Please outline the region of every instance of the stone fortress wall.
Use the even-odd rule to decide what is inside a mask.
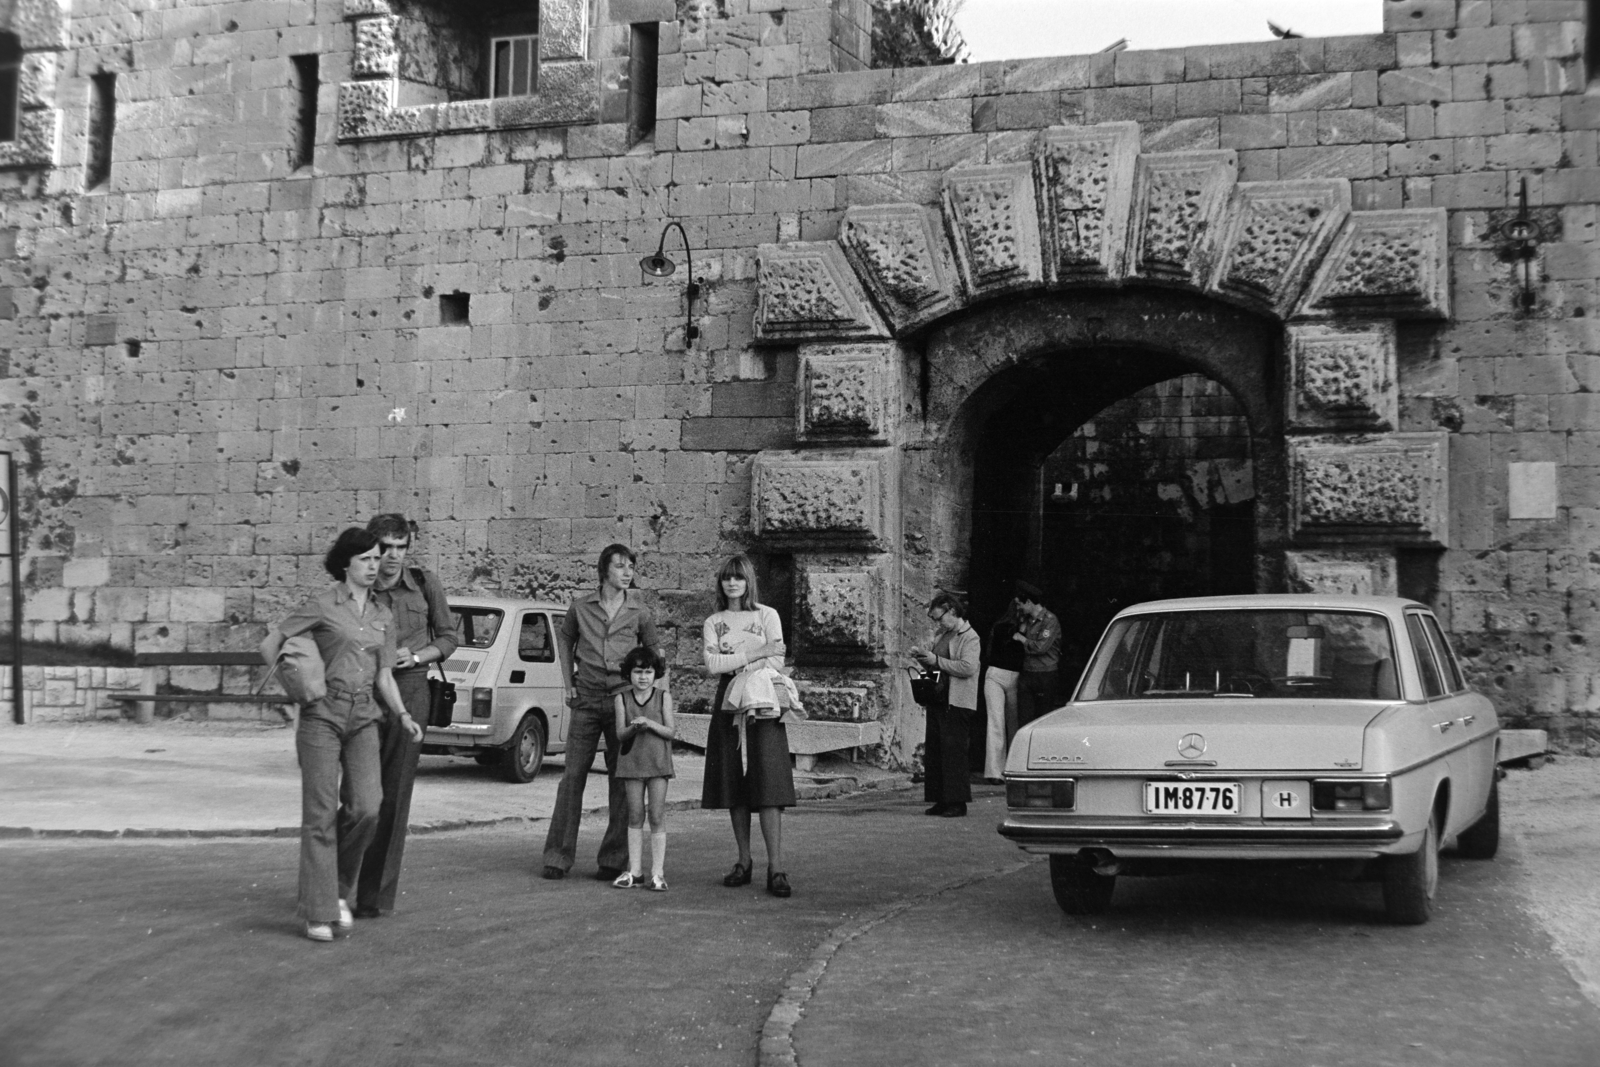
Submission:
[[[1563,745],[1584,745],[1600,702],[1600,664],[1586,642],[1600,601],[1600,340],[1596,336],[1600,97],[1586,95],[1584,4],[1575,0],[1386,0],[1383,35],[895,70],[864,70],[865,0],[541,0],[541,94],[520,103],[450,99],[451,47],[425,54],[426,0],[279,0],[245,3],[17,0],[8,18],[25,51],[18,142],[0,150],[0,430],[21,465],[28,633],[44,641],[106,639],[146,651],[252,648],[266,625],[323,582],[319,555],[338,528],[384,509],[419,519],[423,555],[450,586],[559,597],[591,581],[597,549],[616,539],[642,550],[640,581],[668,623],[674,663],[692,665],[718,557],[759,543],[793,555],[796,644],[825,714],[884,721],[888,760],[910,758],[922,729],[892,669],[932,587],[962,579],[958,475],[933,458],[955,415],[917,390],[944,324],[1067,281],[1050,211],[1040,240],[974,217],[960,175],[984,167],[1039,174],[1045,150],[1095,126],[1108,132],[1133,213],[1105,224],[1151,235],[1149,178],[1162,159],[1208,174],[1185,209],[1226,230],[1238,182],[1311,189],[1339,225],[1302,227],[1280,279],[1253,279],[1237,244],[1181,251],[1169,277],[1118,234],[1095,282],[1179,286],[1267,317],[1285,349],[1371,322],[1353,356],[1297,396],[1317,412],[1284,428],[1336,451],[1405,443],[1410,487],[1433,486],[1386,541],[1393,514],[1324,526],[1285,514],[1276,544],[1289,569],[1391,585],[1390,544],[1442,547],[1431,595],[1474,674],[1518,725],[1548,726]],[[884,274],[873,226],[946,218],[939,284]],[[687,344],[684,275],[654,280],[637,268],[674,218],[694,246],[696,340]],[[1339,292],[1338,264],[1407,247],[1411,289]],[[1525,177],[1538,244],[1531,309],[1518,306],[1521,277],[1502,234]],[[315,160],[294,166],[295,56],[318,57]],[[657,46],[654,135],[637,140],[629,55],[647,26]],[[109,179],[90,189],[94,85],[115,74],[115,139]],[[1406,232],[1340,228],[1401,211]],[[1040,267],[1032,273],[993,256],[997,240]],[[1339,510],[1310,489],[1296,501]]]

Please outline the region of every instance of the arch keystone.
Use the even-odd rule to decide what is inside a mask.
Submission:
[[[1032,162],[961,167],[945,173],[943,199],[947,224],[954,242],[956,258],[967,289],[975,297],[986,297],[1043,286],[1044,276]]]
[[[1047,261],[1052,281],[1118,281],[1126,270],[1127,230],[1140,137],[1137,122],[1117,122],[1084,127],[1056,127],[1041,131],[1036,150],[1047,241]]]
[[[1209,288],[1219,296],[1268,313],[1281,320],[1288,318],[1311,274],[1350,213],[1350,188],[1344,178],[1274,182],[1239,183],[1235,186],[1219,240],[1217,263]]]
[[[905,203],[850,207],[845,213],[838,240],[846,256],[898,335],[959,308],[964,301],[952,254],[936,209]]]
[[[1221,221],[1238,173],[1236,153],[1228,150],[1141,154],[1136,168],[1129,240],[1129,272],[1145,279],[1201,289],[1208,280]]]

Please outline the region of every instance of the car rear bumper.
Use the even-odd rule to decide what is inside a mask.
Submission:
[[[1012,809],[997,830],[1026,851],[1040,853],[1075,853],[1086,849],[1105,850],[1122,857],[1180,857],[1214,859],[1319,859],[1367,858],[1404,849],[1398,847],[1406,836],[1402,827],[1391,818],[1359,818],[1322,821],[1253,820],[1233,821],[1184,819],[1157,823],[1144,819],[1072,816],[1042,811],[1024,811]]]

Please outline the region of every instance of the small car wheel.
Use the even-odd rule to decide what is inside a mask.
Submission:
[[[1049,863],[1052,891],[1059,906],[1066,914],[1100,914],[1108,908],[1115,888],[1116,875],[1100,875],[1090,867],[1081,863],[1073,855],[1049,855]]]
[[[1423,924],[1429,920],[1432,902],[1437,888],[1439,872],[1437,814],[1431,816],[1420,848],[1412,854],[1386,857],[1383,870],[1383,894],[1387,916],[1393,923],[1411,925]]]
[[[519,784],[531,782],[540,770],[545,754],[546,739],[544,726],[535,714],[530,713],[524,716],[505,751],[500,764],[501,772],[508,781]]]
[[[1457,851],[1463,858],[1483,860],[1492,859],[1497,854],[1500,832],[1500,810],[1498,790],[1498,779],[1492,782],[1485,811],[1476,823],[1457,837]]]

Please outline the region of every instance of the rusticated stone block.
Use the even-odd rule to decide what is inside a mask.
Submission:
[[[873,692],[865,687],[818,686],[800,683],[801,699],[804,705],[808,720],[832,722],[859,722],[870,718],[873,702]]]
[[[347,20],[372,16],[389,15],[393,13],[389,0],[344,0],[343,7],[343,17]]]
[[[1295,536],[1323,541],[1356,541],[1448,545],[1448,486],[1447,435],[1443,433],[1400,433],[1362,438],[1333,437],[1290,439],[1291,527]]]
[[[841,547],[880,548],[883,534],[885,466],[887,456],[880,452],[858,452],[846,454],[778,453],[760,453],[753,465],[752,514],[754,534],[770,544],[824,549]]]
[[[19,74],[18,93],[18,106],[24,111],[51,108],[56,104],[56,88],[58,72],[57,56],[49,51],[24,54]]]
[[[54,108],[20,112],[16,141],[0,142],[0,168],[50,166],[56,162],[61,116],[61,112]]]
[[[1125,271],[1126,235],[1140,135],[1137,122],[1114,122],[1085,127],[1058,127],[1041,131],[1037,147],[1042,201],[1046,214],[1045,231],[1048,241],[1047,261],[1053,280],[1119,279]]]
[[[758,292],[755,323],[755,335],[762,340],[850,338],[887,338],[890,332],[868,300],[866,292],[836,241],[761,244],[759,251]]]
[[[17,36],[21,48],[26,51],[56,51],[68,47],[68,25],[70,6],[55,0],[16,0],[9,14],[7,31]]]
[[[876,568],[870,566],[838,567],[802,559],[798,561],[796,622],[802,663],[881,663],[883,659],[883,581]]]
[[[1298,315],[1309,317],[1326,315],[1421,318],[1445,318],[1449,316],[1447,217],[1444,208],[1426,208],[1353,212],[1330,249],[1298,309]]]
[[[351,74],[358,79],[391,77],[399,67],[398,18],[392,15],[359,19],[354,26],[354,52],[351,63]]]
[[[895,381],[894,346],[885,344],[865,344],[849,346],[807,346],[800,351],[798,362],[798,439],[809,443],[828,442],[880,443],[887,442],[894,409],[893,398]]]
[[[838,241],[855,270],[898,334],[960,308],[962,300],[952,255],[938,214],[932,209],[908,203],[850,207],[841,223]]]
[[[588,61],[564,63],[550,63],[539,70],[539,92],[531,96],[503,98],[492,101],[495,129],[595,123],[599,120],[600,98],[598,64]]]
[[[1397,596],[1398,590],[1396,559],[1392,551],[1344,552],[1291,551],[1286,554],[1286,571],[1289,588],[1291,592],[1367,596]]]
[[[1398,395],[1396,361],[1396,334],[1393,322],[1382,322],[1294,325],[1287,328],[1286,419],[1290,430],[1394,430],[1398,424]]]
[[[539,52],[542,60],[584,59],[587,55],[588,32],[586,0],[540,0],[539,13]]]
[[[954,168],[944,176],[943,200],[947,223],[954,240],[956,258],[968,291],[974,296],[989,296],[1043,285],[1043,267],[1032,163],[1025,162]]]
[[[1341,179],[1236,184],[1219,240],[1217,266],[1210,285],[1214,292],[1283,319],[1291,313],[1309,276],[1336,235],[1350,209],[1350,185]]]
[[[1231,149],[1141,154],[1136,168],[1129,239],[1130,273],[1153,279],[1199,287],[1208,279],[1222,216],[1237,175],[1237,156]]]

